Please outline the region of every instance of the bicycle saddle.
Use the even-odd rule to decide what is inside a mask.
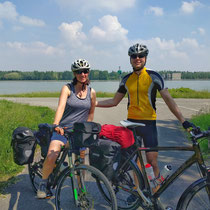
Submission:
[[[123,120],[119,122],[121,123],[120,124],[125,127],[135,127],[140,126],[144,126],[146,125],[142,123],[132,122],[128,120]]]

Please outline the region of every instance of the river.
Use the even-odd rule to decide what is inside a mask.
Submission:
[[[40,92],[44,91],[51,92],[58,92],[60,91],[62,86],[68,82],[69,81],[0,81],[0,94],[14,94],[21,93]],[[169,80],[165,81],[165,86],[169,88],[178,88],[183,87],[190,88],[194,90],[206,90],[210,91],[210,81],[208,80],[178,80],[176,81]],[[114,92],[118,89],[119,83],[119,81],[91,81],[91,87],[95,89],[98,93],[99,91],[103,92]]]

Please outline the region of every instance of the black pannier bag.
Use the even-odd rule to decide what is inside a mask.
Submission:
[[[113,180],[114,176],[117,171],[119,167],[121,156],[121,145],[116,142],[106,139],[99,139],[96,145],[90,147],[89,154],[89,158],[90,164],[100,170],[109,180]]]
[[[28,164],[33,162],[34,153],[36,145],[36,139],[32,130],[26,127],[18,127],[13,131],[11,145],[13,149],[13,158],[15,163],[19,165],[21,165]]]
[[[43,123],[38,125],[39,130],[35,133],[35,135],[38,140],[38,142],[41,147],[41,154],[43,158],[44,156],[44,159],[47,155],[48,150],[51,139],[51,138],[53,131],[53,126],[47,123]]]
[[[74,146],[79,147],[89,147],[97,142],[99,135],[99,134],[101,130],[101,126],[99,123],[91,122],[76,122],[73,127],[74,131],[73,133],[74,141]]]

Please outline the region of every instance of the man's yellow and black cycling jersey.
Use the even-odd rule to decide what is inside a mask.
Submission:
[[[150,70],[149,70],[144,67],[141,71],[140,75],[138,75],[134,72],[127,75],[122,79],[118,92],[126,94],[127,91],[128,95],[128,119],[143,120],[156,120],[156,108],[155,104],[156,100],[156,96],[157,90],[159,91],[163,89],[164,89],[164,82],[162,78],[157,72]]]

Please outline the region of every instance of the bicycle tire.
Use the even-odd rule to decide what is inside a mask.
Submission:
[[[115,192],[115,194],[117,201],[118,209],[124,210],[131,209],[136,209],[140,206],[142,205],[141,198],[135,196],[133,197],[137,199],[136,200],[132,202],[127,199],[133,194],[129,191],[135,190],[137,183],[142,190],[144,187],[144,181],[141,173],[136,163],[132,160],[130,160],[124,167],[120,169],[121,173],[117,175],[119,177],[116,179],[121,180],[116,182],[114,181],[112,182],[112,186]],[[109,202],[111,202],[110,201],[107,195],[104,191],[100,184],[101,183],[98,183],[98,187],[105,199]],[[136,176],[136,181],[134,181],[134,176]]]
[[[37,192],[39,185],[40,182],[42,178],[42,171],[44,159],[41,155],[41,151],[39,149],[34,155],[34,159],[32,163],[28,164],[28,170],[29,174],[30,182],[35,193],[37,193]]]
[[[207,186],[210,191],[210,183],[207,183],[206,179],[204,178],[201,179],[195,182],[186,189],[182,195],[179,201],[177,206],[177,210],[190,210],[194,209],[199,210],[210,210],[210,195],[207,194],[206,188]]]
[[[75,190],[73,191],[71,175],[72,169],[68,168],[63,171],[58,180],[58,184],[56,189],[55,198],[56,210],[66,209],[76,209],[74,199],[76,199],[79,201],[81,209],[95,209],[106,209],[111,206],[111,210],[117,210],[117,203],[115,195],[113,190],[109,182],[105,176],[97,169],[91,166],[87,165],[81,165],[75,166],[73,173],[78,177],[75,177],[77,181],[77,191],[76,195],[79,197],[74,197]],[[111,200],[111,203],[106,202],[100,194],[101,194],[97,187],[96,180],[102,184],[105,189]],[[82,190],[78,185],[78,180],[85,186]],[[85,173],[85,178],[83,177]]]

